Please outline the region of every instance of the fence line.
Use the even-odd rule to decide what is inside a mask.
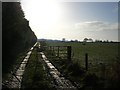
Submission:
[[[49,50],[54,53],[57,57],[64,57],[68,60],[71,60],[72,47],[70,46],[48,46],[48,50]]]

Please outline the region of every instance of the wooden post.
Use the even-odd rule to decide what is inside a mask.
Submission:
[[[71,46],[67,46],[67,59],[71,61],[71,54],[72,50]]]
[[[58,45],[58,50],[57,55],[59,58],[59,47]]]
[[[88,53],[85,53],[85,66],[87,72],[88,69]]]

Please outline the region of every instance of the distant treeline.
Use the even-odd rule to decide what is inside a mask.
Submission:
[[[61,39],[63,40],[58,40],[46,39],[38,39],[38,41],[42,41],[53,42],[79,42],[83,43],[87,42],[91,42],[94,43],[92,42],[97,43],[119,43],[115,41],[103,40],[98,40],[92,41],[94,40],[90,38],[90,39],[85,38],[85,39],[80,41],[78,40],[68,40],[70,41],[63,39],[65,40]]]
[[[19,2],[3,2],[2,5],[2,70],[3,74],[8,72],[8,69],[13,65],[16,60],[17,56],[18,55],[32,46],[37,40],[37,38],[34,33],[29,26],[29,21],[26,20],[23,12],[21,8],[21,6]]]

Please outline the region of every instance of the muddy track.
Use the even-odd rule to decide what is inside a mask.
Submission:
[[[52,79],[53,79],[53,81],[57,90],[67,90],[65,89],[70,90],[76,90],[78,89],[74,86],[73,86],[71,82],[61,75],[61,73],[56,69],[54,65],[52,65],[52,64],[47,58],[43,52],[38,52],[39,54],[38,55],[42,56],[42,59],[44,64],[43,64],[46,69],[47,67],[47,71]],[[16,71],[14,74],[12,71],[13,77],[10,83],[9,82],[10,88],[21,88],[21,84],[22,80],[26,65],[28,62],[30,56],[32,52],[32,51],[37,44],[37,43],[36,43],[30,50],[27,54],[23,61],[21,62],[20,66]],[[38,43],[39,45],[39,48],[37,49],[40,49],[40,43]]]
[[[10,88],[21,88],[21,84],[23,76],[25,69],[26,65],[28,62],[30,56],[32,52],[32,51],[36,45],[38,43],[35,43],[35,44],[29,51],[24,59],[20,65],[20,66],[15,73],[13,72],[11,72],[13,76],[13,77],[10,83],[9,82]]]
[[[47,58],[43,52],[39,52],[42,57],[43,60],[46,65],[44,66],[49,69],[48,70],[48,71],[51,76],[54,80],[55,83],[57,87],[56,86],[57,90],[67,90],[65,89],[71,90],[69,89],[73,90],[77,90],[78,89],[74,86],[72,84],[69,80],[65,79],[66,78],[62,76],[60,72],[56,69],[54,65],[52,65],[52,64]],[[39,44],[39,48],[40,50],[40,46]]]

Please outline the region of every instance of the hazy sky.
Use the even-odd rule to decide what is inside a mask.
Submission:
[[[97,39],[104,40],[112,40],[117,41],[118,39],[118,3],[116,2],[57,2],[57,0],[32,0],[30,1],[22,2],[22,7],[26,17],[30,22],[30,26],[37,36],[38,38],[55,39],[60,39],[65,38],[68,40],[76,40],[74,39],[82,40],[86,37],[87,38],[92,38],[93,40]]]

